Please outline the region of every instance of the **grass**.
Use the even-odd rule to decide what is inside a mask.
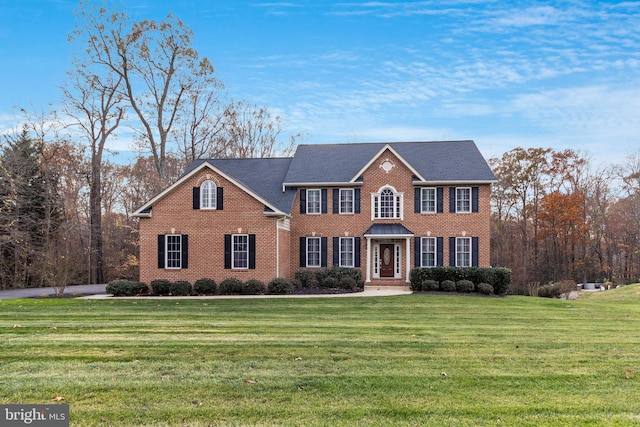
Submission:
[[[112,299],[108,300],[46,299],[0,301],[0,403],[69,403],[72,426],[522,426],[628,426],[640,424],[640,285],[594,294],[577,301],[519,297],[493,298],[446,295],[415,295],[361,298],[198,300]]]

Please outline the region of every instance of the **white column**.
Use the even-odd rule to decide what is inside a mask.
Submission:
[[[410,262],[410,239],[412,238],[407,237],[406,240],[406,249],[405,253],[406,265],[406,280],[405,280],[408,284],[410,281],[410,267],[411,269]]]
[[[365,237],[366,239],[367,244],[366,253],[366,283],[370,283],[371,281],[371,241],[369,237]]]

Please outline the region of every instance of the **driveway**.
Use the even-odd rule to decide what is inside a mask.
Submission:
[[[50,296],[55,295],[55,289],[51,287],[44,288],[28,288],[8,290],[0,290],[0,300],[8,299],[29,298],[44,296]],[[106,285],[102,284],[103,285],[87,285],[67,286],[64,291],[64,294],[70,296],[76,296],[97,295],[106,294]]]

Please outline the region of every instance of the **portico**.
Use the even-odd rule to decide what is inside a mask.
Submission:
[[[364,234],[366,241],[366,266],[365,283],[372,283],[372,280],[377,280],[404,279],[405,283],[410,283],[410,267],[411,240],[415,234],[401,224],[395,224],[373,224]]]

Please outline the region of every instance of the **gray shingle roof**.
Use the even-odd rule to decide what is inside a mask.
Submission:
[[[455,182],[494,181],[495,177],[473,141],[448,141],[442,142],[357,143],[337,144],[299,145],[293,158],[200,159],[193,162],[185,172],[183,176],[207,162],[232,178],[240,184],[283,212],[290,213],[296,192],[295,185],[306,184],[347,183],[359,177],[355,176],[388,144],[427,182]],[[283,191],[285,184],[290,185]]]
[[[243,186],[261,197],[283,212],[289,213],[296,193],[296,189],[288,189],[283,192],[283,181],[293,158],[249,158],[235,159],[199,159],[193,162],[185,172],[185,175],[200,166],[203,162],[207,162],[232,178]]]
[[[437,182],[478,181],[494,181],[495,177],[473,141],[404,142],[390,143],[360,143],[317,145],[299,145],[284,181],[287,184],[314,183],[345,183],[351,181],[374,156],[388,144],[427,181]]]
[[[414,233],[401,224],[373,224],[364,234],[364,236],[373,235],[414,235]]]

